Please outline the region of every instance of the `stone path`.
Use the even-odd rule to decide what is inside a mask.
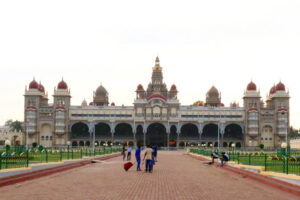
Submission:
[[[214,167],[209,166],[200,161],[185,155],[183,151],[179,152],[159,152],[159,162],[155,165],[153,173],[137,172],[134,165],[127,173],[123,169],[123,162],[120,157],[74,169],[38,179],[0,188],[0,200],[28,200],[50,200],[54,199],[75,200],[106,200],[121,199],[136,200],[148,200],[186,199],[190,200],[197,199],[213,200],[224,199],[253,199],[260,200],[299,199],[297,197],[254,181],[246,179],[240,176],[232,174]]]

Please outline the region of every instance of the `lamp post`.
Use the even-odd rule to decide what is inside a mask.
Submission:
[[[6,153],[8,153],[9,149],[10,151],[11,141],[7,139],[8,140],[5,140]]]
[[[67,153],[67,159],[69,159],[69,150],[71,142],[69,141],[67,141],[67,146],[68,144],[67,149],[68,152]]]
[[[89,120],[90,124],[90,131],[92,134],[92,141],[89,143],[92,144],[92,148],[94,152],[95,148],[95,130],[94,121],[95,121],[93,118]]]
[[[235,153],[235,143],[231,143],[233,144],[231,145],[233,149],[233,153]]]
[[[220,150],[220,136],[219,138],[220,130],[220,122],[218,122],[218,153]]]
[[[27,121],[26,126],[26,150],[30,149],[29,148],[28,143],[28,127],[29,123]]]
[[[281,151],[282,155],[286,156],[287,154],[286,149],[287,151],[287,143],[283,142],[281,145]]]

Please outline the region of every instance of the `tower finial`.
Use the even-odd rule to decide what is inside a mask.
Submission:
[[[158,56],[157,56],[155,61],[157,65],[158,64],[159,64],[160,61]]]

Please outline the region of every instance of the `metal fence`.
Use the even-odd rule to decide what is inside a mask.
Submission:
[[[101,155],[110,154],[123,151],[121,147],[101,147],[97,148],[62,148],[58,149],[54,148],[49,148],[41,150],[33,149],[27,150],[20,148],[19,149],[13,148],[9,150],[0,150],[0,170],[3,169],[27,167],[31,164],[41,163],[56,162],[62,161],[64,160],[81,159],[84,157],[89,157]]]
[[[265,171],[271,171],[289,174],[293,174],[300,175],[300,155],[298,151],[292,151],[286,155],[280,151],[271,153],[261,152],[242,152],[230,151],[232,152],[227,152],[230,158],[230,161],[234,161],[238,164],[242,164],[256,166],[260,166],[264,167]],[[213,149],[195,148],[191,148],[189,152],[207,156],[211,156]],[[221,153],[216,151],[220,158]]]

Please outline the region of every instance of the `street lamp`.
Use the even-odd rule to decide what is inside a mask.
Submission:
[[[11,145],[11,141],[7,139],[6,141],[5,139],[6,152],[8,152],[8,150],[9,150]]]
[[[281,151],[282,155],[286,156],[287,154],[287,143],[285,142],[284,141],[281,145]]]
[[[231,143],[233,144],[231,145],[233,149],[233,152],[235,152],[235,143]]]
[[[28,127],[29,123],[27,121],[26,126],[26,149],[27,151],[29,147],[28,144]]]
[[[71,142],[69,141],[67,141],[67,146],[68,144],[67,148],[68,148],[67,158],[69,159],[69,150]]]

